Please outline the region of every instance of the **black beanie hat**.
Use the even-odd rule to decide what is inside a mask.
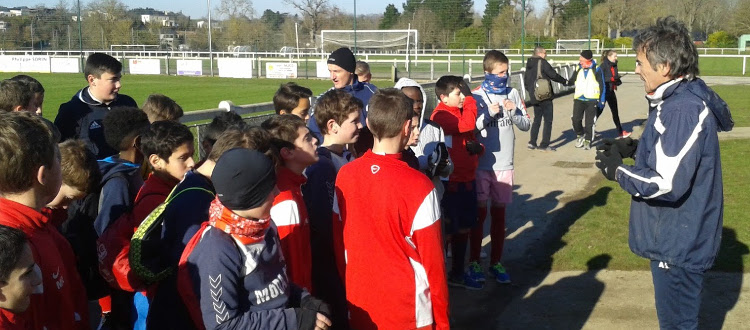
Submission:
[[[236,148],[225,152],[216,163],[211,179],[216,190],[218,197],[222,204],[231,210],[248,210],[261,206],[267,198],[269,193],[274,189],[276,182],[275,170],[273,161],[263,153],[245,148]]]
[[[334,64],[351,73],[355,72],[356,65],[356,61],[354,56],[350,49],[343,47],[338,49],[331,53],[327,61],[328,64]]]
[[[593,58],[593,54],[591,50],[583,50],[580,55],[584,58],[588,60],[591,60]]]

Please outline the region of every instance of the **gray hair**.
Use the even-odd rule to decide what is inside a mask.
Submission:
[[[669,77],[673,79],[681,76],[689,80],[693,79],[699,74],[697,50],[691,38],[688,30],[683,23],[677,20],[672,16],[657,19],[657,23],[639,32],[633,41],[633,50],[644,53],[653,69],[656,70],[657,65],[665,65],[669,67]]]

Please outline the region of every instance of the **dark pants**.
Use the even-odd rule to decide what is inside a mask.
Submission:
[[[544,125],[542,133],[542,138],[541,142],[538,146],[542,148],[546,148],[550,142],[553,118],[553,104],[552,100],[545,100],[534,106],[534,117],[530,132],[530,139],[529,143],[535,146],[537,145],[537,141],[539,129],[543,119]]]
[[[585,140],[591,141],[593,136],[594,121],[597,111],[597,101],[584,101],[576,99],[574,102],[572,121],[573,128],[577,136],[583,135]],[[585,129],[582,123],[583,119],[585,122]]]
[[[698,324],[699,313],[701,302],[701,292],[703,284],[704,274],[700,272],[693,271],[675,266],[652,260],[650,264],[651,268],[655,292],[655,303],[660,326],[661,329],[698,329]]]
[[[620,120],[619,115],[617,99],[615,91],[611,89],[609,82],[607,85],[607,92],[605,96],[606,102],[609,106],[612,113],[613,121],[616,127],[616,131],[618,135],[623,131]],[[602,108],[597,110],[596,122],[600,118],[602,113],[604,109]]]

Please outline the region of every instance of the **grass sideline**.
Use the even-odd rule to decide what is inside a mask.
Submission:
[[[719,94],[725,102],[729,105],[735,125],[735,127],[750,127],[750,86],[746,85],[715,85],[710,87]]]
[[[592,194],[585,193],[573,200],[597,199],[594,195],[605,198],[605,205],[592,207],[575,221],[561,238],[560,247],[552,256],[552,271],[570,270],[585,270],[587,261],[600,254],[609,254],[612,258],[607,268],[611,270],[649,270],[648,260],[638,257],[630,251],[628,244],[628,222],[630,202],[630,195],[620,188],[618,184],[601,178],[591,189],[586,190]],[[750,157],[750,140],[729,140],[720,142],[724,190],[724,223],[723,238],[718,256],[713,270],[736,272],[750,272],[744,265],[750,263],[750,227],[746,226],[745,216],[750,210],[750,206],[747,202],[746,188],[750,183],[750,174],[744,161]]]
[[[315,96],[333,87],[331,81],[326,79],[244,79],[209,77],[194,77],[155,75],[131,75],[125,74],[122,79],[123,85],[121,92],[134,98],[141,106],[149,94],[158,93],[166,95],[173,99],[187,111],[215,108],[221,100],[230,100],[236,105],[270,102],[279,85],[289,81],[293,81],[312,90]],[[44,117],[53,121],[57,113],[60,104],[69,101],[76,92],[87,85],[81,74],[59,74],[33,73],[29,75],[39,80],[45,88]],[[378,87],[391,87],[393,83],[386,81],[373,81]],[[0,80],[13,77],[18,73],[0,73]]]

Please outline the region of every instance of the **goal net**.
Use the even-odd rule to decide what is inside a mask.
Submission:
[[[414,53],[418,44],[418,31],[413,28],[408,30],[356,30],[356,36],[354,30],[321,30],[321,44],[323,53],[328,53],[338,48],[343,47],[355,48],[359,51],[372,51],[392,53]]]
[[[590,49],[596,54],[600,52],[600,39],[591,39],[589,47],[589,39],[559,39],[556,43],[556,53],[561,53],[563,54],[581,52],[579,51]]]

